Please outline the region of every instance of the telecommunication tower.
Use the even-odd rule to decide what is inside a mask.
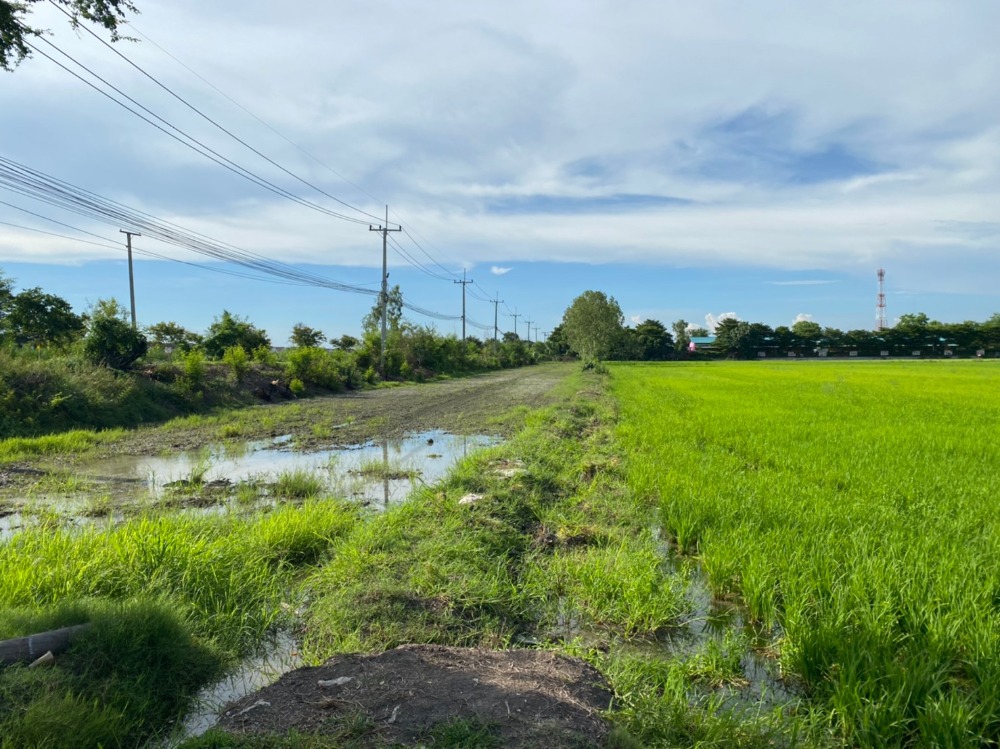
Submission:
[[[876,308],[876,322],[875,331],[881,331],[887,328],[886,317],[886,300],[884,290],[885,269],[879,268],[877,272],[878,282],[878,290]]]

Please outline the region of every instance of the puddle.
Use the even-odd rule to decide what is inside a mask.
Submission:
[[[461,436],[433,430],[397,440],[386,440],[305,453],[290,450],[292,438],[286,435],[267,442],[253,442],[235,446],[220,444],[202,450],[159,457],[117,457],[88,465],[82,470],[88,478],[138,480],[147,492],[159,498],[170,488],[194,480],[216,486],[244,483],[271,484],[283,474],[306,471],[322,481],[325,491],[353,498],[390,503],[402,500],[419,483],[431,484],[441,479],[454,462],[481,447],[497,443],[497,439],[483,435]]]
[[[303,665],[295,640],[286,632],[282,632],[272,641],[264,653],[245,659],[237,670],[218,682],[203,689],[194,699],[194,704],[187,718],[173,730],[170,737],[160,745],[163,749],[177,746],[186,740],[203,734],[216,724],[224,708],[229,704],[276,681],[284,674]]]
[[[671,632],[657,645],[684,657],[693,657],[712,649],[725,650],[736,648],[742,651],[739,660],[743,683],[725,686],[723,703],[737,711],[789,705],[802,697],[793,686],[781,678],[776,660],[765,656],[762,651],[777,638],[778,633],[765,630],[746,618],[741,607],[731,602],[721,601],[712,594],[706,574],[697,562],[681,560],[666,542],[661,541],[660,546],[665,562],[674,574],[683,575],[686,581],[684,592],[691,615],[682,626]],[[735,635],[736,643],[726,642]],[[654,529],[655,536],[660,537],[659,529]]]
[[[270,440],[236,444],[218,444],[165,456],[119,456],[86,463],[74,469],[71,488],[61,474],[44,475],[23,497],[6,497],[6,514],[0,513],[0,541],[33,524],[35,516],[44,516],[48,522],[71,526],[118,521],[127,515],[150,510],[203,512],[249,511],[275,502],[273,485],[284,476],[303,476],[316,485],[322,495],[353,500],[380,510],[404,500],[415,487],[440,481],[457,461],[483,447],[499,443],[498,438],[485,435],[456,435],[440,431],[428,431],[392,440],[375,441],[311,452],[294,452],[292,436],[286,435]]]

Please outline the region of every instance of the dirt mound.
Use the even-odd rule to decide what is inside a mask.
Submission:
[[[284,675],[278,682],[233,704],[223,715],[218,728],[235,733],[282,734],[294,728],[297,732],[344,736],[346,732],[372,746],[396,743],[410,746],[425,742],[443,727],[476,726],[495,735],[503,747],[546,747],[550,749],[594,747],[602,746],[609,729],[599,712],[609,707],[611,695],[601,674],[583,661],[543,651],[529,650],[496,651],[428,645],[405,645],[376,655],[338,655],[320,667],[302,668]]]

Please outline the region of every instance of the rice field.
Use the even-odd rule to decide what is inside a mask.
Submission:
[[[656,502],[659,524],[681,555],[699,560],[715,597],[740,601],[747,617],[772,634],[763,649],[778,661],[783,677],[801,689],[836,741],[856,746],[985,746],[1000,742],[1000,400],[1000,369],[989,362],[966,362],[846,362],[772,363],[750,362],[612,366],[613,389],[622,407],[618,437],[627,454],[626,468],[632,490]]]

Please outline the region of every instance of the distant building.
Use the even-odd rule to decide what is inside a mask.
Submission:
[[[706,349],[712,347],[716,340],[716,336],[712,335],[713,336],[695,336],[690,338],[692,350]]]

